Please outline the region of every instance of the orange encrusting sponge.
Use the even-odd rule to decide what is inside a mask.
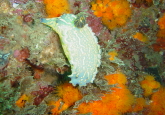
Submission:
[[[94,15],[96,15],[98,17],[102,17],[102,21],[104,25],[105,24],[108,28],[112,30],[113,29],[117,27],[125,25],[125,24],[130,16],[131,16],[132,12],[129,4],[127,0],[96,0],[96,2],[92,2],[92,8],[90,8],[94,11]]]
[[[113,91],[110,93],[104,94],[104,96],[100,98],[102,98],[102,100],[96,101],[92,101],[88,103],[85,103],[85,102],[79,105],[78,110],[80,111],[78,112],[83,114],[88,113],[92,113],[92,115],[122,115],[120,114],[128,112],[131,107],[132,104],[134,104],[135,99],[134,97],[129,90],[126,85],[127,81],[126,76],[124,74],[120,73],[115,73],[117,74],[113,74],[105,76],[105,78],[108,82],[109,86],[110,85],[116,84],[116,87],[110,89]]]
[[[43,0],[43,1],[45,5],[45,9],[48,16],[48,18],[58,17],[65,13],[70,13],[71,12],[69,2],[66,0]]]
[[[72,85],[73,84],[67,83],[65,83],[57,87],[57,93],[56,91],[57,95],[61,98],[57,101],[53,101],[49,102],[49,105],[54,105],[55,107],[51,110],[53,114],[53,115],[57,115],[63,111],[64,110],[65,110],[71,106],[75,104],[74,103],[82,98],[82,96],[79,90]],[[59,103],[63,103],[62,105]]]
[[[161,88],[160,87],[160,83],[156,81],[155,80],[153,76],[149,75],[148,75],[144,78],[146,79],[140,82],[141,86],[144,90],[144,96],[148,96],[152,94],[153,93],[153,89]]]

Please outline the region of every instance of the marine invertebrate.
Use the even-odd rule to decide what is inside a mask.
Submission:
[[[160,51],[165,49],[165,39],[163,38],[157,38],[156,40],[156,44],[155,42],[152,46],[155,52],[156,51]]]
[[[96,2],[93,2],[92,5],[92,10],[94,10],[94,15],[96,15],[98,17],[102,17],[102,21],[104,25],[105,24],[108,28],[112,30],[113,29],[117,27],[122,26],[126,23],[128,19],[131,15],[131,10],[129,4],[126,0],[115,0],[111,1],[103,0],[96,0]]]
[[[140,82],[141,86],[144,90],[144,96],[148,96],[152,94],[153,93],[153,89],[161,88],[160,87],[160,83],[156,81],[155,82],[154,76],[148,75],[146,77],[145,75],[145,80],[144,80]]]
[[[105,78],[108,82],[109,85],[113,85],[116,84],[116,87],[110,88],[113,91],[110,93],[103,94],[105,95],[101,97],[102,99],[97,101],[93,101],[88,103],[83,102],[85,103],[80,104],[78,108],[79,112],[80,113],[84,114],[85,113],[89,113],[89,112],[93,114],[94,115],[119,115],[123,113],[125,113],[129,111],[130,108],[131,110],[131,105],[134,104],[134,97],[129,90],[126,85],[127,80],[125,75],[121,73],[115,73],[117,74],[112,74],[105,76]],[[100,109],[101,108],[103,109]]]
[[[51,101],[47,104],[50,106],[54,106],[53,110],[52,108],[51,111],[52,115],[57,115],[61,113],[62,111],[66,109],[66,108],[62,106],[61,108],[61,103],[62,99],[60,99],[56,101]]]
[[[64,110],[65,110],[74,104],[74,103],[82,98],[82,96],[79,90],[72,85],[73,84],[67,83],[65,83],[57,87],[55,93],[56,91],[56,94],[61,98],[57,101],[52,101],[48,104],[50,105],[54,105],[55,107],[51,110],[53,114],[54,115],[58,114]],[[63,102],[62,106],[60,103],[62,103]]]
[[[117,55],[118,55],[116,51],[112,51],[107,54],[109,55],[110,55],[109,61],[110,60],[114,60]]]
[[[133,104],[133,106],[130,110],[130,111],[135,112],[143,110],[144,107],[146,107],[146,100],[143,98],[136,98],[136,102],[134,106]]]
[[[161,18],[159,18],[158,23],[160,29],[158,30],[157,35],[156,43],[155,43],[152,45],[154,50],[156,51],[160,51],[165,49],[165,12]]]
[[[73,23],[77,17],[76,15],[70,14],[65,14],[58,18],[45,19],[41,19],[41,22],[51,27],[59,34],[63,49],[65,53],[65,54],[69,61],[71,66],[72,74],[68,76],[71,78],[70,84],[71,82],[74,86],[77,84],[79,84],[79,86],[86,86],[87,83],[93,83],[93,81],[97,73],[97,67],[101,66],[100,65],[100,61],[101,55],[100,56],[101,51],[97,39],[91,29],[87,24],[82,28],[77,28]]]
[[[66,0],[43,0],[43,1],[45,5],[45,9],[48,16],[48,18],[57,17],[58,17],[65,13],[70,13],[71,11],[70,12],[70,7],[68,1]]]
[[[139,40],[140,41],[145,43],[148,42],[148,38],[143,34],[139,32],[138,32],[132,36],[134,37],[134,38]]]
[[[19,107],[21,108],[25,106],[26,101],[30,100],[29,99],[29,97],[25,94],[23,94],[16,102],[15,104]]]
[[[165,105],[165,100],[164,102],[165,98],[165,95],[164,97],[165,93],[165,88],[163,87],[162,86],[159,90],[152,95],[151,100],[152,100],[149,106],[148,107],[149,111],[148,111],[147,115],[164,115]]]
[[[80,92],[77,88],[73,87],[72,84],[68,83],[65,83],[57,87],[57,91],[56,92],[58,96],[62,98],[63,102],[68,104],[70,106],[74,104],[74,102],[75,102],[81,99],[82,97],[82,96]],[[74,95],[74,99],[73,97]]]
[[[158,23],[160,29],[165,29],[165,12],[161,18],[159,18]]]

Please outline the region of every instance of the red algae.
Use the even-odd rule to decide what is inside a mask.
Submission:
[[[14,56],[18,61],[23,62],[24,61],[29,57],[30,53],[28,48],[25,48],[21,50],[15,50],[14,52]]]
[[[36,91],[32,91],[31,94],[35,96],[34,101],[33,105],[34,104],[35,105],[39,105],[48,94],[49,96],[49,92],[50,93],[55,89],[51,86],[46,86],[48,87],[41,87],[40,90]]]

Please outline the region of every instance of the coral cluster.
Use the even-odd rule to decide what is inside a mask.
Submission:
[[[19,107],[21,108],[25,106],[26,101],[30,100],[29,99],[29,97],[25,94],[23,94],[16,102],[15,104]]]
[[[165,40],[165,0],[1,0],[0,3],[0,115],[77,115],[81,114],[102,115],[164,115],[165,107],[164,99],[165,91]],[[58,32],[47,26],[41,23],[41,18],[61,19],[55,21],[59,28],[62,28]],[[78,74],[83,79],[79,79],[79,83],[84,85],[84,81],[86,86],[81,86],[69,83],[72,79],[68,76],[74,74],[76,80]],[[59,37],[65,35],[66,45]],[[68,44],[71,44],[69,54],[67,50],[64,52]],[[92,49],[94,45],[99,45],[100,50]],[[95,75],[91,83],[89,76],[94,74]],[[90,42],[91,35],[96,38],[93,42]],[[70,61],[70,54],[73,55],[72,64]],[[97,74],[91,70],[93,68],[97,69]],[[80,74],[74,73],[81,70]],[[77,65],[72,72],[75,63]],[[95,63],[100,64],[100,66],[94,65]],[[87,84],[85,80],[90,80]],[[73,25],[68,27],[66,28],[67,25]],[[75,40],[74,44],[70,43]],[[84,80],[83,76],[87,78]],[[70,20],[72,16],[73,20]],[[67,22],[69,19],[71,22]]]
[[[160,51],[165,49],[165,12],[162,17],[160,17],[158,21],[159,29],[157,33],[157,37],[156,42],[157,43],[153,44],[153,47],[155,51]]]
[[[70,6],[68,2],[68,0],[43,0],[45,5],[45,9],[48,16],[48,18],[57,17],[58,17],[65,13],[70,13],[71,11],[70,10]]]
[[[106,114],[111,115],[116,115],[124,113],[128,111],[131,107],[131,106],[134,102],[134,97],[129,90],[126,85],[127,81],[126,76],[124,74],[120,73],[115,73],[117,74],[112,74],[105,76],[105,78],[108,82],[109,85],[113,85],[116,84],[116,87],[112,88],[109,88],[113,91],[112,92],[108,94],[109,93],[103,94],[105,95],[101,97],[101,100],[97,101],[92,101],[88,103],[85,103],[85,102],[79,105],[78,109],[79,111],[79,113],[83,113],[83,114],[91,112],[94,115],[102,115]]]
[[[63,84],[57,87],[57,90],[55,91],[60,98],[58,101],[53,101],[49,102],[49,105],[54,105],[54,108],[51,110],[53,115],[59,114],[60,113],[68,108],[73,105],[74,105],[74,103],[82,98],[82,95],[78,89],[72,86],[72,84],[68,83],[64,83],[66,84]],[[63,102],[64,103],[63,105],[59,104]]]
[[[140,83],[142,88],[144,89],[144,96],[148,96],[152,94],[154,89],[156,89],[160,88],[160,83],[156,81],[155,82],[154,76],[148,75],[146,77],[145,75],[145,80],[141,81],[141,83]]]
[[[165,104],[163,100],[165,100],[164,96],[165,92],[165,88],[160,88],[159,91],[158,91],[152,95],[151,99],[152,101],[150,105],[148,106],[149,110],[147,113],[147,115],[163,115],[164,113],[165,108]]]
[[[92,5],[92,10],[94,10],[94,15],[96,15],[98,17],[102,17],[102,21],[104,25],[105,24],[109,29],[113,29],[117,27],[123,26],[127,21],[130,16],[131,16],[131,12],[132,12],[128,2],[125,0],[109,0],[111,1],[105,0],[96,0],[96,2],[93,2]]]
[[[145,43],[148,42],[148,38],[143,34],[139,32],[138,32],[134,35],[133,36],[134,38],[140,40],[140,41]]]

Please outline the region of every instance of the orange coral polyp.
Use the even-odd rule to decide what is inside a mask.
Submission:
[[[116,83],[121,84],[126,84],[127,82],[126,76],[122,73],[118,72],[120,73],[112,74],[105,76],[105,78],[108,82],[109,85],[118,84]]]
[[[165,88],[163,87],[159,89],[160,90],[156,92],[152,95],[151,99],[152,101],[150,105],[149,106],[149,113],[146,115],[164,115],[165,109],[165,100],[164,102],[165,98],[165,95],[164,97],[165,93]]]
[[[62,98],[63,102],[68,104],[70,106],[74,104],[74,102],[75,102],[80,99],[82,98],[82,96],[78,89],[73,86],[73,85],[69,83],[66,83],[58,87],[57,88],[57,95]]]
[[[94,15],[96,15],[98,17],[102,17],[102,21],[104,25],[105,24],[109,29],[113,29],[117,27],[125,25],[125,24],[130,16],[131,16],[131,10],[129,4],[126,0],[111,0],[113,1],[105,0],[101,0],[103,1],[98,0],[97,1],[92,3],[92,8],[90,9],[94,10]]]
[[[157,35],[158,38],[162,38],[165,39],[165,29],[160,29],[162,30],[158,30]]]
[[[126,84],[127,80],[125,75],[121,73],[115,73],[117,74],[113,74],[105,76],[105,78],[108,82],[109,85],[116,84],[117,84],[117,87],[115,87],[111,88],[112,92],[107,94],[103,94],[105,95],[101,97],[102,99],[98,101],[93,101],[88,103],[84,103],[80,104],[78,108],[79,112],[79,113],[83,113],[83,114],[91,112],[94,115],[119,115],[123,113],[128,112],[128,110],[130,110],[132,103],[133,105],[135,100],[134,97],[129,90],[125,84]]]
[[[149,75],[148,75],[144,78],[146,79],[140,82],[141,86],[144,90],[144,96],[148,96],[152,94],[153,93],[153,89],[161,88],[160,87],[160,83],[156,81],[155,80],[153,76]]]
[[[22,108],[25,106],[26,101],[30,100],[29,99],[29,97],[27,95],[23,94],[16,102],[15,104],[19,107]]]
[[[158,23],[160,29],[165,29],[165,12],[161,18],[159,18]]]
[[[57,17],[58,17],[65,13],[70,13],[70,8],[69,4],[67,0],[43,0],[43,1],[45,5],[46,12],[48,16],[48,18]]]
[[[133,36],[134,38],[139,40],[140,41],[145,43],[148,42],[148,38],[143,34],[139,32],[138,32],[134,35]]]
[[[79,90],[72,85],[73,84],[67,83],[65,83],[57,87],[57,92],[56,90],[57,95],[61,98],[57,101],[53,101],[49,102],[48,106],[49,105],[54,105],[54,108],[50,111],[52,111],[53,115],[57,115],[61,113],[63,111],[67,109],[74,104],[74,103],[82,98],[82,96]],[[62,103],[64,104],[61,104]]]

